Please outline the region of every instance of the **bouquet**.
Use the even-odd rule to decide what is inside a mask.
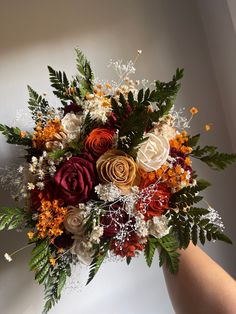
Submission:
[[[107,256],[119,256],[129,264],[134,257],[143,252],[149,267],[152,263],[154,254],[158,248],[160,265],[165,264],[172,274],[178,271],[179,254],[178,249],[186,249],[191,240],[195,246],[199,240],[203,245],[206,240],[220,240],[231,243],[230,239],[223,233],[223,224],[217,211],[204,201],[200,193],[209,186],[209,182],[198,177],[192,166],[192,159],[197,158],[215,170],[221,170],[236,160],[236,154],[219,153],[215,146],[199,147],[200,134],[192,135],[187,133],[191,119],[199,110],[193,106],[190,110],[190,119],[185,118],[182,111],[177,110],[174,104],[183,74],[183,69],[177,69],[171,81],[167,82],[156,81],[150,84],[146,81],[134,81],[129,78],[134,71],[136,59],[125,64],[120,61],[111,61],[110,66],[114,68],[118,75],[118,80],[110,83],[95,81],[89,62],[80,50],[76,49],[77,74],[70,81],[65,72],[55,71],[52,67],[48,67],[53,92],[61,102],[61,107],[50,106],[45,95],[40,95],[28,85],[29,95],[28,107],[35,125],[31,131],[0,124],[0,130],[10,144],[23,145],[26,159],[12,176],[16,190],[14,197],[19,205],[15,207],[1,207],[0,212],[0,230],[9,229],[26,230],[28,237],[28,245],[33,245],[32,256],[28,266],[35,272],[35,280],[45,288],[45,305],[43,313],[47,313],[60,298],[67,279],[71,274],[71,267],[77,263],[89,264],[88,284],[92,279]],[[10,262],[15,253],[11,254],[6,253],[5,258]],[[211,125],[205,125],[207,131]]]

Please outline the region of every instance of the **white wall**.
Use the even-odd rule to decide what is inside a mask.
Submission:
[[[182,90],[177,101],[177,105],[187,107],[196,106],[201,110],[193,123],[192,133],[202,131],[204,123],[211,122],[215,125],[212,132],[203,135],[202,143],[211,143],[227,151],[232,151],[234,128],[230,112],[234,108],[229,99],[223,97],[224,93],[228,93],[227,86],[219,83],[219,75],[216,69],[218,61],[212,53],[211,42],[215,27],[207,34],[202,17],[204,13],[201,6],[207,2],[209,8],[208,17],[214,20],[216,14],[221,15],[219,11],[210,10],[216,7],[211,0],[197,2],[185,0],[173,1],[169,0],[127,0],[113,1],[103,0],[97,1],[55,0],[47,1],[25,0],[17,1],[1,1],[0,20],[0,84],[1,88],[0,99],[0,122],[10,124],[18,108],[26,108],[27,104],[26,84],[29,84],[40,92],[48,92],[50,101],[55,98],[51,97],[46,66],[48,63],[57,69],[67,70],[68,74],[75,74],[74,47],[79,46],[90,59],[96,74],[101,78],[108,79],[112,77],[106,66],[110,58],[122,58],[126,61],[134,56],[137,49],[143,49],[143,54],[138,64],[136,78],[169,79],[177,67],[185,67],[185,75]],[[158,313],[169,314],[173,313],[164,283],[163,276],[156,259],[151,269],[147,269],[143,258],[138,258],[128,267],[123,263],[106,263],[90,285],[79,292],[64,295],[60,303],[51,313],[64,314],[91,314],[95,313],[110,314],[151,314]],[[30,251],[17,255],[13,263],[9,264],[0,259],[0,296],[1,312],[5,314],[39,314],[42,306],[42,291],[33,281],[33,274],[26,269]],[[214,184],[207,193],[207,200],[218,209],[224,219],[228,233],[236,243],[235,227],[234,192],[235,166],[223,173],[214,173],[204,166],[196,164],[201,175],[210,180]],[[225,244],[214,243],[207,246],[207,251],[233,275],[236,276],[236,262],[235,249]],[[7,251],[9,252],[23,245],[26,238],[23,234],[7,233],[0,233],[0,255]],[[0,166],[9,164],[17,159],[17,148],[7,145],[1,135],[0,140]],[[0,190],[0,206],[10,202],[9,195]],[[227,67],[228,82],[235,83],[231,68]],[[226,13],[223,17],[226,24],[233,23]],[[225,68],[221,63],[221,76]],[[218,35],[221,28],[215,30]]]

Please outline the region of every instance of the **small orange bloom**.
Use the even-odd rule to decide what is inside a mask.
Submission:
[[[108,89],[112,89],[112,88],[111,84],[107,83],[105,84]]]
[[[211,124],[206,124],[204,127],[205,131],[207,131],[211,130]]]
[[[21,131],[20,133],[20,137],[23,138],[25,138],[27,134],[27,132],[25,131]]]
[[[56,262],[56,259],[52,258],[50,258],[50,262],[52,266],[55,266]]]
[[[191,114],[194,115],[198,113],[198,109],[196,107],[192,107],[190,110]]]
[[[31,240],[34,236],[34,232],[33,231],[29,231],[27,234],[28,238]]]

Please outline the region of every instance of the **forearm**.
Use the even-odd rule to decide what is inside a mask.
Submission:
[[[198,247],[195,247],[192,243],[190,246],[185,250],[181,250],[180,265],[179,271],[177,275],[170,274],[168,270],[164,269],[165,278],[169,294],[174,308],[177,314],[236,314],[236,282],[218,265],[206,254]]]

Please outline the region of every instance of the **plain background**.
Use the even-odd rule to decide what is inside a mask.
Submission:
[[[135,56],[137,49],[142,49],[143,53],[138,63],[135,78],[169,80],[177,67],[185,67],[185,73],[182,88],[177,100],[177,107],[186,107],[186,115],[192,106],[199,107],[199,112],[192,124],[191,133],[203,132],[201,144],[209,143],[218,146],[220,150],[231,152],[236,150],[235,136],[236,132],[236,112],[235,101],[236,63],[235,59],[236,43],[236,6],[234,0],[130,0],[108,1],[52,0],[48,1],[24,0],[18,1],[0,0],[0,123],[11,124],[18,109],[26,109],[28,94],[25,85],[30,85],[41,93],[47,92],[49,100],[54,104],[55,98],[51,95],[46,64],[65,71],[70,75],[75,74],[75,60],[74,47],[80,47],[90,60],[96,75],[105,81],[114,77],[107,65],[110,58],[128,60]],[[169,300],[162,273],[156,257],[150,270],[146,267],[144,259],[141,257],[134,260],[128,268],[125,263],[115,262],[107,262],[101,269],[91,284],[79,291],[75,289],[63,296],[60,303],[50,313],[65,314],[157,314],[170,314],[174,313]],[[24,245],[27,236],[13,232],[1,232],[0,237],[0,296],[1,314],[40,314],[43,303],[42,289],[33,282],[33,274],[29,272],[27,266],[30,250],[20,253],[11,264],[6,263],[2,257],[5,252],[10,252]],[[217,173],[198,163],[194,163],[200,175],[214,184],[206,193],[207,201],[219,211],[225,223],[227,233],[236,243],[235,224],[235,166],[232,166],[223,173]],[[205,250],[232,275],[236,277],[236,261],[235,246],[219,243],[210,243]],[[18,148],[6,144],[4,137],[0,135],[0,167],[17,162]],[[11,203],[9,194],[0,189],[0,206]],[[212,131],[207,133],[202,130],[205,123],[213,123]],[[87,273],[83,269],[82,278]],[[77,281],[77,274],[72,278]]]

